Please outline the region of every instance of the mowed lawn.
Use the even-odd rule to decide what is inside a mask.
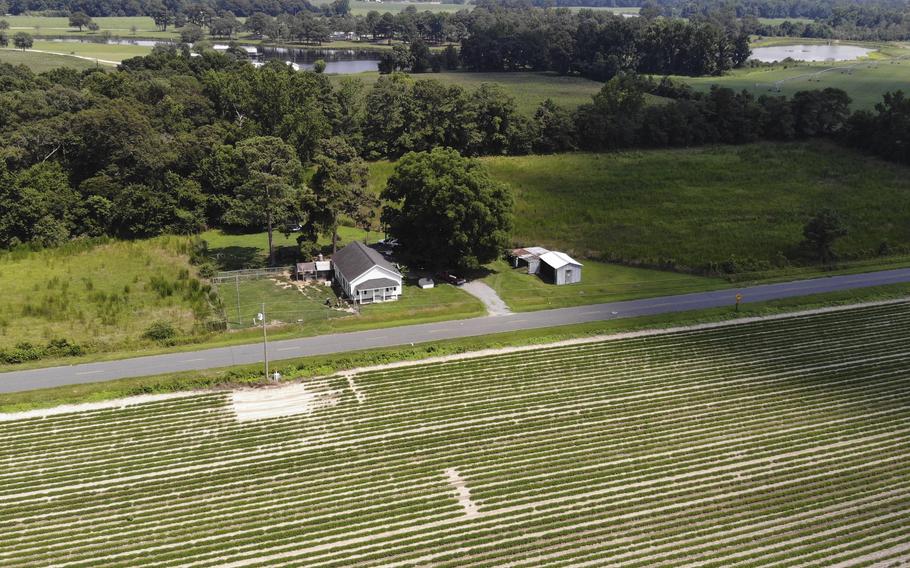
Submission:
[[[191,305],[179,291],[163,297],[154,287],[152,279],[161,279],[176,284],[182,271],[193,272],[179,245],[187,239],[178,237],[164,237],[145,241],[117,242],[88,246],[79,243],[36,252],[11,252],[0,255],[0,342],[0,348],[10,348],[23,341],[42,345],[53,339],[62,338],[99,349],[135,343],[152,322],[164,319],[183,332],[189,332],[197,322]]]
[[[707,92],[714,84],[739,91],[746,90],[758,96],[765,94],[791,97],[794,93],[804,90],[822,89],[830,87],[842,89],[850,95],[854,109],[872,109],[885,92],[903,89],[906,93],[910,88],[910,50],[892,46],[867,45],[880,50],[864,60],[832,63],[800,63],[778,64],[767,67],[739,69],[721,77],[673,77],[673,79],[690,84],[695,90]],[[789,38],[776,38],[759,45],[809,44],[813,41]]]
[[[36,73],[40,73],[61,67],[70,67],[80,70],[92,68],[96,66],[95,62],[67,55],[50,54],[31,51],[25,51],[9,48],[5,49],[0,49],[0,63],[5,63],[17,66],[24,65]]]
[[[526,268],[512,268],[506,261],[497,261],[489,265],[490,274],[484,277],[484,281],[491,286],[513,311],[528,311],[627,300],[640,298],[691,293],[729,287],[730,283],[720,278],[710,278],[676,272],[639,268],[584,259],[581,283],[557,286],[546,282],[537,276],[527,274]]]
[[[271,325],[292,324],[297,332],[309,335],[339,331],[400,325],[483,315],[485,310],[479,301],[455,287],[444,285],[425,290],[407,282],[401,298],[394,302],[360,306],[356,309],[346,306],[335,306],[336,295],[331,287],[314,283],[299,288],[285,278],[278,277],[234,283],[228,282],[218,287],[224,304],[224,313],[231,330],[253,327],[254,318],[265,304],[267,317]]]
[[[543,101],[549,98],[566,108],[573,109],[582,104],[590,103],[592,97],[603,87],[602,83],[579,77],[571,77],[548,73],[528,72],[443,72],[411,75],[413,79],[433,79],[446,84],[456,84],[472,91],[484,83],[493,83],[501,85],[515,99],[520,111],[531,115]],[[337,75],[332,77],[337,81],[345,77],[357,77],[370,86],[381,76],[376,72],[370,72],[353,75]]]
[[[358,307],[357,311],[341,311],[325,306],[325,300],[335,301],[336,295],[330,288],[312,285],[300,290],[281,278],[259,280],[235,285],[231,283],[222,284],[218,289],[224,305],[224,313],[232,328],[248,326],[265,301],[269,320],[277,323],[294,324],[298,333],[312,334],[354,329],[361,329],[477,316],[485,314],[483,306],[479,301],[456,287],[441,285],[433,289],[424,290],[415,285],[415,277],[406,278],[403,294],[398,301]],[[210,257],[223,269],[267,266],[267,233],[245,234],[227,234],[217,230],[211,230],[201,234],[208,244]],[[350,227],[339,227],[339,248],[355,241],[377,242],[382,234]],[[274,246],[297,250],[296,234],[287,237],[277,232],[274,236]],[[329,239],[323,236],[318,240],[327,255],[331,252]],[[282,259],[278,264],[289,265],[292,261]]]
[[[802,238],[802,227],[817,210],[830,206],[840,211],[851,231],[835,248],[848,256],[872,255],[885,240],[892,246],[910,247],[910,170],[824,142],[780,144],[762,143],[750,145],[618,153],[484,158],[494,177],[512,186],[515,198],[514,244],[551,246],[581,257],[654,264],[670,261],[680,268],[698,268],[735,257],[774,261],[781,253],[793,259]]]

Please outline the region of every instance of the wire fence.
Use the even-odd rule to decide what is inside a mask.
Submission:
[[[253,280],[293,273],[294,266],[283,266],[279,267],[259,268],[217,272],[211,279],[213,285],[217,285],[229,282],[237,282],[247,280]]]

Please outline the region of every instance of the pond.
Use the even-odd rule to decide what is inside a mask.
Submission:
[[[256,59],[260,61],[268,61],[273,60],[288,61],[295,64],[295,68],[311,69],[316,61],[322,59],[327,63],[325,73],[340,74],[350,74],[371,71],[377,71],[381,52],[367,50],[351,49],[297,48],[275,47],[259,47]]]
[[[295,69],[311,69],[316,61],[322,59],[327,63],[325,73],[334,74],[351,74],[377,70],[381,52],[376,50],[281,47],[241,46],[249,55],[254,64],[260,65],[268,61],[277,60],[291,63]],[[113,45],[135,45],[147,47],[172,44],[172,41],[112,38],[104,42],[94,42],[79,38],[56,38],[52,41],[64,43],[105,43]],[[216,44],[212,47],[218,51],[228,50],[228,44]]]
[[[853,45],[788,45],[753,48],[751,59],[763,62],[775,62],[790,58],[797,61],[819,62],[830,61],[845,61],[854,60],[867,55],[876,50]]]

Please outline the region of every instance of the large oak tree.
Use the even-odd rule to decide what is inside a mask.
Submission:
[[[505,185],[493,179],[479,161],[462,157],[457,151],[447,148],[436,148],[429,152],[409,153],[402,157],[381,196],[389,204],[383,209],[382,220],[388,234],[400,241],[403,256],[418,265],[438,268],[451,267],[474,269],[497,258],[507,246],[512,223],[511,212],[513,198]]]

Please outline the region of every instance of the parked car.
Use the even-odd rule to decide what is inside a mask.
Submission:
[[[437,272],[436,279],[456,286],[461,286],[468,281],[464,278],[456,275],[446,271],[438,273]]]

